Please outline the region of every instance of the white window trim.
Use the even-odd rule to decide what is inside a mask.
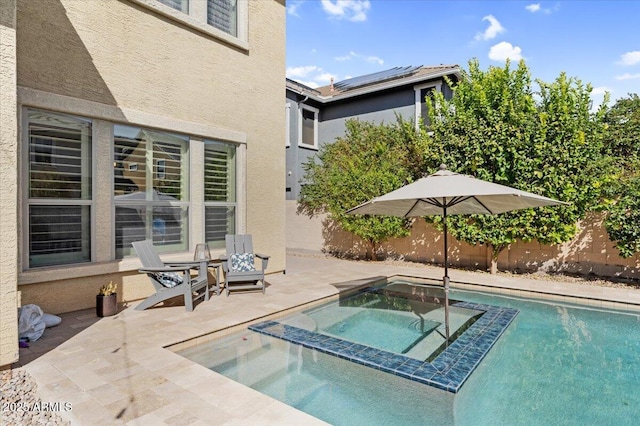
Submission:
[[[96,133],[92,118],[84,115],[61,112],[42,108],[23,105],[19,107],[21,119],[20,139],[22,143],[21,163],[22,167],[21,176],[22,193],[21,212],[22,223],[21,230],[22,234],[21,238],[22,243],[21,272],[47,270],[54,268],[70,268],[94,264],[96,260],[96,206],[96,156],[97,144],[95,143]],[[90,238],[90,257],[89,262],[84,262],[44,266],[29,267],[29,228],[30,224],[29,217],[29,205],[61,205],[60,199],[40,199],[30,203],[29,188],[29,163],[30,159],[29,146],[29,116],[27,112],[30,109],[38,110],[55,114],[74,116],[91,121],[91,175],[91,199],[86,200],[82,199],[74,200],[73,205],[90,205],[90,219],[91,223]]]
[[[208,24],[207,19],[206,1],[202,0],[197,1],[189,0],[189,14],[180,11],[172,8],[156,0],[128,0],[146,8],[151,9],[160,14],[173,20],[178,21],[192,28],[205,33],[230,44],[245,50],[249,50],[248,35],[248,0],[237,0],[237,36],[231,35]]]
[[[291,107],[291,103],[286,103],[285,106],[285,147],[290,147],[290,121]]]
[[[24,253],[28,245],[28,230],[21,225],[18,230],[19,240],[22,244],[18,278],[19,286],[51,281],[51,271],[55,271],[56,279],[69,279],[135,271],[139,268],[139,259],[132,257],[120,259],[115,259],[114,230],[115,224],[112,201],[113,162],[99,163],[96,158],[105,156],[113,158],[113,124],[153,128],[174,133],[182,133],[199,140],[204,138],[236,143],[236,200],[237,204],[236,223],[237,233],[246,233],[247,209],[246,153],[248,141],[246,133],[144,112],[122,107],[118,107],[18,86],[19,140],[23,143],[29,117],[23,112],[30,108],[44,110],[54,113],[74,115],[92,120],[93,192],[92,225],[91,236],[92,262],[28,269],[28,256]],[[165,254],[163,259],[181,261],[195,249],[194,235],[199,235],[202,228],[190,233],[190,252]],[[24,195],[24,189],[20,187],[19,217],[24,218],[28,203]],[[191,179],[190,186],[192,193],[203,190],[199,181]],[[29,175],[23,166],[20,177],[23,183]],[[21,148],[21,162],[28,161],[28,154]],[[188,221],[198,227],[202,221],[194,222],[190,211]],[[224,254],[224,250],[211,250],[214,255]],[[98,213],[98,208],[108,213]],[[98,245],[98,235],[102,242]]]
[[[416,128],[417,130],[420,117],[421,109],[421,105],[424,101],[420,95],[421,91],[425,89],[432,88],[437,92],[441,92],[442,88],[442,82],[428,83],[414,86],[415,100],[414,117]]]
[[[306,105],[300,103],[298,114],[298,146],[305,148],[318,150],[318,121],[319,109]],[[303,142],[303,110],[307,110],[314,113],[314,141],[313,145],[305,144]]]

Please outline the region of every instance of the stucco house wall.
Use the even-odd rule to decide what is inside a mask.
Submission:
[[[2,181],[0,189],[0,233],[2,244],[0,244],[0,368],[17,360],[18,356],[17,307],[18,303],[17,283],[18,277],[18,219],[17,210],[18,172],[17,105],[16,68],[16,0],[0,1],[0,166]]]
[[[4,304],[15,306],[16,280],[22,304],[38,303],[48,314],[93,307],[98,287],[112,280],[118,284],[118,297],[121,302],[144,298],[153,291],[148,278],[137,273],[140,263],[136,257],[116,258],[114,253],[113,148],[114,124],[121,124],[189,136],[189,186],[188,251],[169,254],[164,258],[189,259],[204,234],[202,158],[206,139],[236,145],[236,233],[252,233],[256,250],[271,255],[268,273],[285,270],[284,155],[285,124],[281,101],[285,88],[285,0],[239,1],[238,37],[230,36],[153,0],[97,1],[56,0],[47,1],[11,0],[2,4],[2,78],[3,220],[3,231],[2,262],[2,342],[15,340],[15,312],[10,315]],[[67,114],[91,120],[93,155],[92,245],[91,262],[29,269],[24,224],[27,213],[24,188],[27,161],[24,156],[26,109]],[[11,49],[4,49],[15,38],[16,87],[10,90]],[[19,153],[17,183],[5,178],[6,162],[15,165]],[[12,30],[10,17],[12,4],[17,4],[16,25]],[[191,8],[206,8],[206,0],[191,0]],[[11,225],[12,210],[17,211],[17,224]],[[3,353],[14,350],[2,348],[2,364],[8,362]],[[5,198],[17,197],[13,202],[5,203]],[[11,111],[12,95],[17,108]],[[4,156],[5,151],[14,155],[14,159]],[[13,249],[5,243],[14,240]],[[222,254],[221,248],[211,254]]]

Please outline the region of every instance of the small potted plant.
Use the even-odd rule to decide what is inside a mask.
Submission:
[[[102,286],[96,298],[96,313],[98,317],[102,317],[111,316],[116,314],[118,310],[117,303],[117,285],[111,281],[107,284]]]

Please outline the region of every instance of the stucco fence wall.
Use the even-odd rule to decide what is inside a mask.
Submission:
[[[511,245],[500,254],[497,267],[502,271],[523,272],[534,272],[538,271],[574,273],[584,275],[594,274],[599,276],[626,279],[640,279],[640,256],[636,255],[627,259],[620,257],[616,248],[602,225],[602,217],[594,214],[586,218],[579,226],[579,232],[573,240],[559,245],[543,245],[535,241],[527,243],[520,241]],[[316,252],[328,252],[351,257],[364,258],[367,251],[367,245],[359,238],[343,230],[324,215],[311,218],[297,213],[297,201],[287,201],[286,211],[287,225],[287,249]],[[421,218],[414,223],[410,236],[402,239],[393,239],[382,245],[381,252],[384,256],[414,261],[439,264],[443,263],[443,234]],[[473,246],[459,242],[449,235],[449,260],[451,266],[484,270],[488,270],[490,263],[490,253],[485,245]]]

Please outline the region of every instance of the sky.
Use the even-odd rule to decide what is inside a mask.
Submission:
[[[453,64],[467,70],[469,60],[476,58],[483,70],[491,66],[503,67],[508,57],[512,63],[524,59],[534,79],[552,83],[562,72],[593,87],[592,97],[596,106],[602,102],[605,91],[609,92],[612,102],[631,93],[640,93],[640,1],[628,0],[514,1],[358,0],[287,0],[286,51],[287,77],[312,87],[327,85],[332,77],[336,81],[402,66]]]

